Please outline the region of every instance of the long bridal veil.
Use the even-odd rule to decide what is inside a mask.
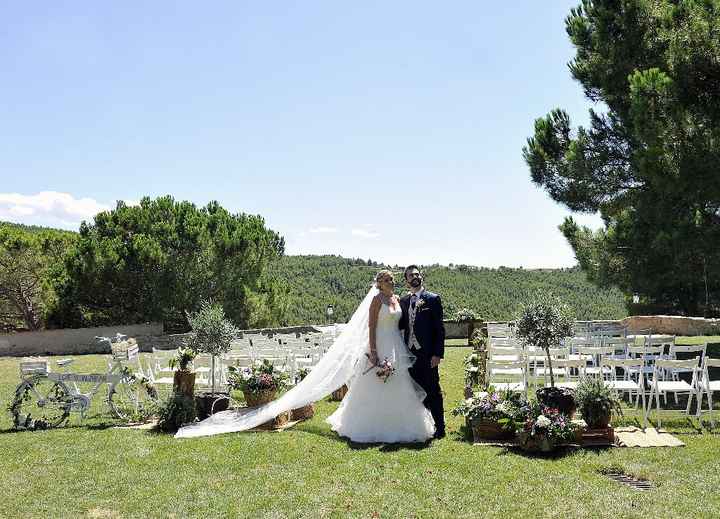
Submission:
[[[362,301],[348,323],[332,345],[318,363],[303,380],[278,399],[245,413],[230,410],[217,413],[203,421],[183,427],[176,432],[175,438],[184,438],[213,435],[247,430],[263,424],[284,412],[304,406],[324,398],[344,384],[348,383],[366,367],[365,354],[368,350],[369,338],[369,309],[373,298],[379,291],[373,286]]]

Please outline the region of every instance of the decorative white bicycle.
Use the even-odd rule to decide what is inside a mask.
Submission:
[[[65,371],[55,372],[50,371],[47,359],[24,361],[20,363],[21,381],[16,389],[14,400],[10,407],[15,429],[43,429],[61,426],[68,418],[71,412],[79,412],[81,421],[90,407],[92,399],[100,390],[101,386],[107,384],[107,396],[106,401],[113,415],[121,420],[129,420],[146,417],[149,412],[156,407],[158,399],[157,392],[143,372],[133,373],[124,363],[138,361],[139,349],[136,344],[128,344],[125,336],[118,334],[114,338],[96,337],[98,341],[110,344],[112,356],[106,373],[94,374],[69,373]],[[55,363],[62,371],[73,363],[74,359],[64,359]],[[90,384],[90,391],[82,392],[79,384]]]

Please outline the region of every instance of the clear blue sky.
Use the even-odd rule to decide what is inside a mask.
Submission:
[[[487,266],[561,267],[575,264],[572,252],[556,227],[568,213],[532,184],[520,151],[537,118],[558,105],[570,111],[574,123],[586,124],[589,105],[566,68],[574,53],[564,29],[564,18],[579,0],[523,1],[507,3],[467,2],[247,2],[141,2],[3,3],[0,39],[0,219],[72,227],[115,201],[167,194],[203,205],[214,199],[232,211],[260,214],[287,239],[287,253],[332,253],[395,263],[464,263]],[[579,219],[595,228],[601,221],[592,214]]]

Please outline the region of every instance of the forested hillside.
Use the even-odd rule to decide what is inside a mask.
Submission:
[[[493,269],[462,266],[449,267],[431,266],[424,268],[427,289],[440,293],[443,299],[446,318],[452,318],[461,307],[471,309],[485,320],[510,320],[521,303],[527,300],[534,291],[549,290],[565,300],[574,310],[577,319],[602,319],[621,318],[627,315],[623,295],[616,289],[606,290],[597,288],[588,281],[579,269],[533,270],[503,268]],[[284,256],[274,268],[274,273],[285,282],[288,290],[286,320],[290,324],[323,322],[328,303],[334,306],[334,321],[342,322],[346,321],[369,287],[374,275],[383,266],[367,261],[343,258],[338,256]],[[395,268],[398,294],[406,293],[401,269]]]

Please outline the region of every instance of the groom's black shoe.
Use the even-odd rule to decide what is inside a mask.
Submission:
[[[434,438],[437,439],[441,439],[445,437],[446,435],[445,430],[443,429],[439,430],[437,430],[434,434]]]

